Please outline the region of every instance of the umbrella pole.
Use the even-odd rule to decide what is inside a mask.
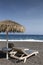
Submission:
[[[7,49],[8,47],[8,31],[7,33]],[[8,51],[6,54],[6,59],[8,59]]]

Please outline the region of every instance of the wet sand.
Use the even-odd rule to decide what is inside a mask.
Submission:
[[[13,42],[15,47],[19,47],[17,46],[21,47],[25,47],[31,49],[40,51],[38,52],[40,53],[36,56],[33,56],[27,59],[26,63],[23,63],[23,61],[18,62],[17,63],[15,59],[11,59],[7,60],[4,58],[0,58],[0,65],[43,65],[43,42]],[[5,45],[3,46],[7,46],[6,45],[5,43],[7,42],[0,42],[0,48],[2,45],[2,48],[4,43]]]

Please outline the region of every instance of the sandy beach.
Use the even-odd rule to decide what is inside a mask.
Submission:
[[[11,59],[7,60],[6,58],[0,58],[0,65],[43,65],[43,42],[13,42],[15,46],[16,47],[20,46],[18,47],[24,47],[35,50],[39,51],[39,54],[37,56],[33,56],[27,59],[26,63],[23,63],[23,61],[18,62],[17,63],[15,59]],[[0,47],[6,46],[6,42],[1,42],[0,40]]]

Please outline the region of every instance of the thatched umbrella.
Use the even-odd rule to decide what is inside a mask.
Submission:
[[[0,32],[6,32],[7,36],[7,49],[8,47],[8,32],[24,32],[24,30],[25,30],[23,26],[19,24],[14,21],[8,20],[3,20],[5,21],[0,21]],[[8,58],[8,52],[7,54],[7,60]]]

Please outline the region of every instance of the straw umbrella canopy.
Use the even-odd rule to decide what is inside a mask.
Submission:
[[[15,22],[16,21],[7,20],[3,20],[5,21],[0,21],[0,32],[6,32],[7,36],[7,49],[8,47],[8,32],[15,32],[13,33],[17,32],[19,33],[20,32],[24,32],[25,28],[21,25]],[[8,53],[7,56],[8,58]]]

